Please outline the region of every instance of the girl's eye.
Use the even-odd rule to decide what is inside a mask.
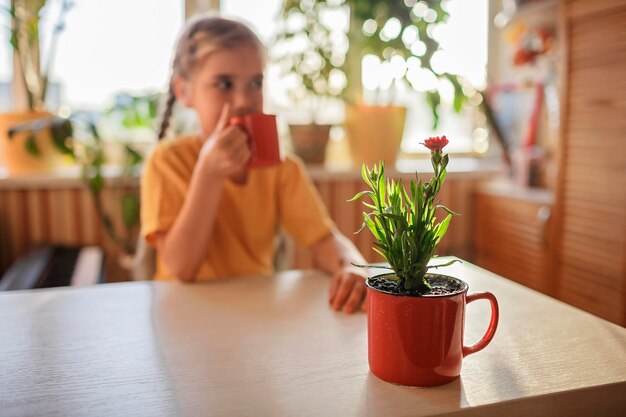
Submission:
[[[256,79],[258,80],[253,80],[251,83],[251,87],[256,90],[261,90],[263,86],[263,80],[261,79]]]
[[[232,81],[228,80],[221,80],[216,83],[216,87],[221,90],[230,90],[233,86],[233,85]]]

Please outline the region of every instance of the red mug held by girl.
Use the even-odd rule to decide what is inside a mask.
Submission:
[[[252,113],[244,115],[230,117],[230,124],[240,126],[247,134],[249,138],[252,154],[247,166],[249,168],[258,168],[271,166],[279,164],[282,160],[280,151],[276,121],[276,116],[262,113]]]

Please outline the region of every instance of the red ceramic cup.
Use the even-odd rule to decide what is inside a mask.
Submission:
[[[373,374],[386,381],[403,385],[424,387],[445,384],[457,378],[460,374],[463,358],[486,347],[493,337],[497,327],[499,315],[497,301],[494,295],[488,292],[468,294],[468,285],[459,279],[464,289],[450,295],[414,297],[393,295],[381,292],[368,286],[368,356],[370,368]],[[491,315],[489,327],[480,341],[470,346],[465,346],[463,342],[465,311],[466,304],[480,299],[487,299],[491,305]]]
[[[278,137],[276,121],[276,116],[262,113],[253,113],[244,115],[231,117],[230,122],[231,125],[239,125],[249,135],[252,156],[247,165],[248,168],[255,168],[266,167],[276,165],[281,162],[281,156]]]

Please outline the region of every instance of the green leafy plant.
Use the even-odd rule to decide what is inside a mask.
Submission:
[[[428,138],[423,144],[431,150],[431,160],[435,175],[427,182],[422,182],[418,177],[410,182],[409,192],[400,181],[386,179],[383,161],[370,170],[367,166],[363,165],[362,170],[363,179],[370,189],[358,193],[349,201],[355,201],[366,195],[371,201],[362,203],[372,211],[364,212],[364,223],[357,233],[368,228],[376,240],[373,249],[387,261],[395,274],[386,276],[396,278],[398,287],[423,293],[430,289],[430,285],[426,279],[426,274],[429,269],[447,266],[457,261],[455,260],[444,264],[429,266],[429,261],[434,257],[437,247],[447,230],[453,215],[459,215],[442,205],[436,203],[436,197],[441,188],[446,176],[446,168],[449,158],[442,150],[448,142],[445,136]],[[439,208],[448,214],[443,220],[438,221],[436,215]]]
[[[277,28],[271,41],[270,60],[277,65],[289,86],[287,90],[290,99],[310,113],[310,121],[317,123],[326,100],[340,97],[345,87],[345,76],[341,68],[345,60],[346,46],[345,34],[324,17],[325,12],[333,11],[335,6],[330,5],[325,1],[293,0],[284,0],[280,17],[276,23]],[[341,2],[335,1],[336,6]]]
[[[110,215],[106,212],[102,194],[104,186],[104,177],[103,172],[106,162],[104,152],[103,143],[93,118],[86,114],[76,113],[67,118],[55,116],[21,123],[10,128],[8,134],[10,139],[18,133],[22,133],[26,135],[25,147],[28,152],[36,157],[42,153],[37,146],[35,138],[41,131],[48,130],[57,148],[77,162],[81,168],[81,179],[89,189],[96,211],[107,236],[127,253],[133,253],[135,242],[130,231],[139,224],[139,198],[135,193],[123,191],[119,199],[122,210],[123,224],[127,232],[125,237],[118,233]],[[125,156],[122,165],[121,181],[125,182],[129,181],[143,160],[143,156],[128,144],[124,144]],[[74,138],[78,135],[82,136],[79,141]]]
[[[99,122],[98,127],[103,133],[108,140],[114,139],[118,140],[125,139],[139,139],[148,138],[151,140],[156,140],[155,134],[159,103],[161,99],[161,93],[132,94],[124,92],[115,96],[113,105],[103,112]]]
[[[299,80],[299,86],[293,89],[300,96],[304,90],[311,97],[336,96],[340,94],[347,103],[358,104],[363,101],[362,74],[361,68],[363,56],[367,54],[374,55],[384,64],[400,58],[406,63],[410,60],[439,80],[446,80],[450,82],[454,90],[453,109],[459,113],[467,99],[461,80],[457,75],[445,72],[439,72],[433,68],[431,60],[435,53],[440,50],[439,43],[432,33],[436,26],[445,22],[449,15],[442,0],[284,0],[281,17],[283,22],[295,21],[300,24],[281,24],[274,41],[279,47],[291,42],[301,46],[296,50],[286,50],[274,57],[274,61],[282,67],[283,73],[295,75]],[[322,18],[325,13],[342,11],[349,15],[348,31],[341,38],[332,33],[337,30]],[[432,112],[434,129],[438,126],[441,98],[438,89],[434,88],[425,93],[426,102]],[[346,85],[338,89],[331,86],[331,76],[345,78]],[[411,78],[405,70],[398,80],[412,86]],[[381,101],[381,91],[377,91],[377,101]]]

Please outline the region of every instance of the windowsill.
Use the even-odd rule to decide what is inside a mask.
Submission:
[[[55,188],[79,188],[85,186],[81,179],[81,170],[79,166],[75,165],[68,165],[68,166],[55,169],[54,171],[15,176],[9,176],[4,167],[0,166],[0,189],[46,188],[54,189]],[[103,175],[105,182],[112,182],[121,179],[122,171],[121,167],[112,165],[103,167]],[[137,177],[128,179],[131,183],[138,182],[138,176]]]
[[[482,183],[477,190],[483,194],[505,197],[519,200],[536,202],[541,204],[552,205],[554,201],[554,193],[551,189],[524,186],[514,183],[511,179],[502,178]]]
[[[9,176],[4,168],[0,166],[0,189],[49,188],[79,188],[85,186],[81,180],[81,171],[79,166],[67,166],[50,172],[16,176]],[[447,169],[449,177],[462,176],[477,176],[482,177],[503,172],[501,165],[498,161],[488,159],[468,157],[451,158]],[[361,167],[352,166],[349,162],[338,162],[330,160],[324,165],[310,165],[306,167],[313,180],[325,180],[331,178],[342,179],[361,178]],[[429,159],[425,158],[416,159],[402,158],[397,161],[395,168],[387,169],[388,174],[392,176],[397,175],[411,174],[417,172],[427,174],[432,173],[432,167]],[[122,179],[122,167],[110,165],[103,168],[103,175],[106,183],[116,182]],[[138,184],[139,174],[131,178],[123,179],[133,184]]]
[[[449,177],[460,176],[484,176],[488,174],[496,174],[504,172],[501,164],[497,161],[482,158],[472,157],[458,157],[450,159],[447,169]],[[354,166],[349,162],[337,163],[329,160],[324,166],[317,166],[313,165],[307,166],[309,173],[313,179],[318,179],[331,176],[337,178],[342,178],[361,177],[361,166]],[[386,171],[390,176],[410,174],[416,173],[421,174],[431,174],[433,169],[429,158],[401,158],[396,161],[395,167],[392,168],[386,167]]]

